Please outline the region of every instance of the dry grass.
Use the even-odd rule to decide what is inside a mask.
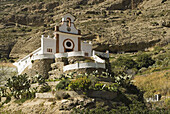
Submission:
[[[14,63],[8,63],[0,62],[0,66],[7,67],[17,67],[12,64]]]
[[[144,91],[145,91],[145,92],[144,96],[147,97],[151,97],[152,95],[160,93],[162,95],[166,95],[164,96],[170,95],[170,70],[164,70],[166,71],[155,72],[144,76],[144,75],[137,76],[134,78],[135,82],[135,85],[140,89]]]

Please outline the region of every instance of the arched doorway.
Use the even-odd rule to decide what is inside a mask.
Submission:
[[[74,51],[74,46],[75,48],[74,42],[70,39],[65,39],[63,43],[64,51],[65,52],[69,52]]]

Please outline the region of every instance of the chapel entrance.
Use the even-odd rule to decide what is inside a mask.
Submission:
[[[73,51],[73,49],[65,49],[65,52],[69,52]]]
[[[75,46],[73,41],[70,39],[65,39],[63,43],[64,51],[65,52],[69,52],[73,51]]]

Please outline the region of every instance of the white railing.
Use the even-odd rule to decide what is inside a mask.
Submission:
[[[18,67],[18,74],[21,74],[27,67],[28,66],[31,64],[32,64],[31,61],[31,59],[29,59],[25,60],[25,61],[20,63],[21,64],[23,65],[19,65],[18,63],[17,69]],[[26,61],[27,61],[25,64],[23,63]]]
[[[31,59],[33,60],[44,59],[54,59],[55,58],[54,54],[41,54],[37,55],[33,55]]]
[[[93,57],[95,55],[100,56],[105,58],[109,58],[109,51],[107,50],[105,54],[105,52],[101,52],[93,50]]]
[[[61,53],[59,53],[55,54],[55,58],[67,57],[80,56],[85,56],[85,52],[83,51],[76,51],[78,52],[74,51],[73,52]]]
[[[96,62],[101,63],[105,63],[105,60],[102,59],[96,55],[93,55],[93,58]]]
[[[32,64],[31,60],[32,62],[32,60],[45,59],[53,59],[56,57],[52,54],[41,54],[37,55],[34,55],[30,57],[30,56],[19,61],[14,63],[15,67],[16,65],[18,69],[18,74],[21,74],[28,66]]]
[[[79,63],[67,65],[63,67],[63,71],[65,72],[65,71],[77,69],[90,68],[101,68],[105,69],[105,64],[101,63],[95,63],[90,62],[86,63]]]
[[[23,58],[17,61],[17,62],[20,61],[24,61],[34,54],[40,52],[41,50],[41,48],[39,48],[37,49]]]

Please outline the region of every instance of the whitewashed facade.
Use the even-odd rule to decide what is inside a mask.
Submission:
[[[33,59],[34,60],[43,59],[52,59],[64,57],[79,56],[93,56],[95,61],[98,63],[100,63],[100,65],[96,66],[98,64],[94,63],[96,64],[89,63],[91,64],[81,64],[81,68],[88,67],[88,68],[92,68],[96,67],[101,66],[101,68],[105,68],[105,65],[101,65],[101,64],[105,64],[105,61],[93,55],[96,53],[92,52],[92,44],[87,42],[82,42],[81,39],[81,34],[79,30],[77,30],[74,24],[75,18],[71,14],[67,14],[63,16],[61,26],[58,27],[57,25],[55,28],[54,37],[52,38],[48,37],[44,37],[42,34],[41,41],[41,47],[31,53],[22,59],[14,63],[15,66],[17,66],[18,72],[18,74],[21,74],[24,70],[26,68],[31,68]],[[67,66],[63,68],[65,72],[66,71],[70,69],[68,68],[74,69],[69,66]],[[108,54],[102,53],[99,54],[103,54],[108,57]],[[77,69],[78,69],[78,67],[74,67]]]

